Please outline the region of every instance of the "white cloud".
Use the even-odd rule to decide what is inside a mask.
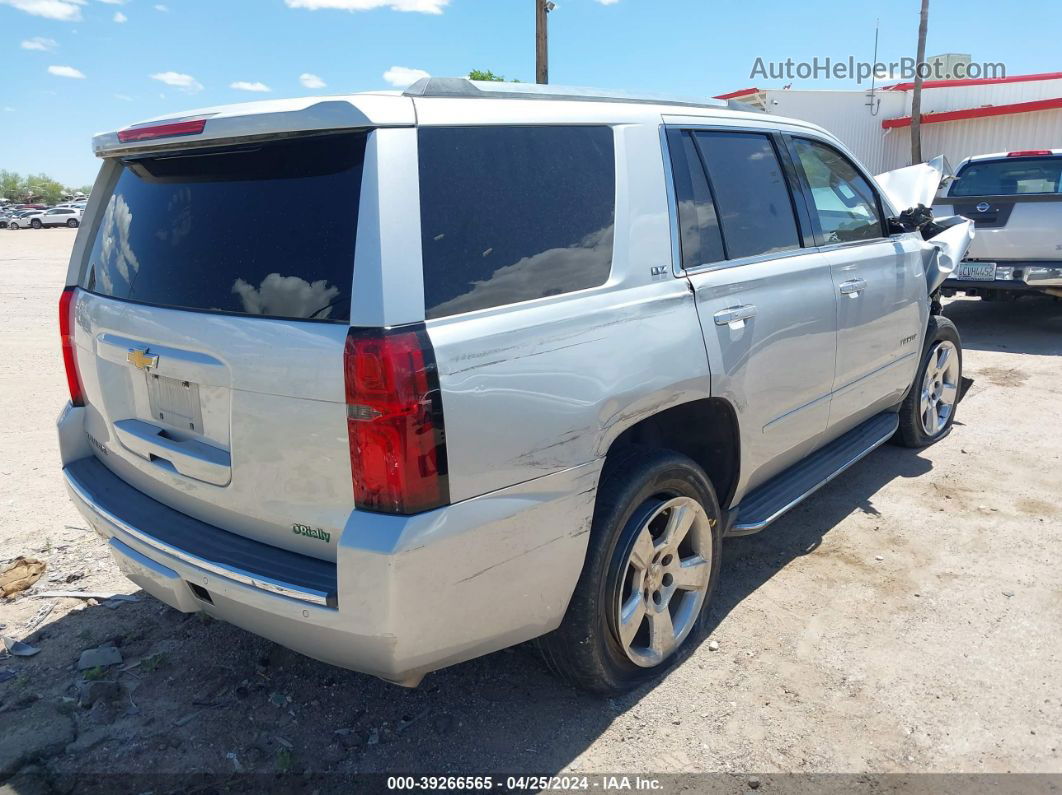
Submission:
[[[429,73],[423,70],[401,66],[393,66],[383,73],[383,79],[394,87],[405,87],[413,83],[422,78],[430,77]]]
[[[169,11],[169,9],[166,5],[162,4],[154,4],[154,9],[159,12],[165,13]]]
[[[11,6],[28,14],[61,21],[82,21],[80,7],[84,4],[84,0],[0,0],[0,4]]]
[[[38,36],[21,42],[21,48],[26,50],[47,51],[53,50],[59,45],[54,39]]]
[[[99,0],[99,2],[112,5],[124,5],[129,0]]]
[[[302,8],[310,10],[329,9],[352,11],[366,11],[381,8],[389,8],[396,11],[432,14],[441,14],[444,7],[449,4],[450,0],[284,0],[287,6],[293,8]]]
[[[619,2],[619,0],[597,0],[597,2],[601,4],[606,6],[615,4]]]
[[[170,86],[177,88],[186,93],[196,93],[203,90],[204,86],[196,80],[193,76],[172,71],[150,74],[151,79],[156,80]]]
[[[302,73],[299,78],[301,84],[305,87],[311,89],[317,89],[324,88],[326,85],[325,81],[317,75],[310,73]]]
[[[114,14],[113,21],[116,23],[123,23],[129,20],[127,16],[121,12],[117,12]]]
[[[120,100],[129,102],[134,101],[133,97],[126,94],[117,93],[113,95],[115,98]]]
[[[328,285],[326,280],[318,280],[311,283],[297,276],[283,276],[277,271],[266,276],[257,288],[240,278],[235,279],[231,292],[239,296],[245,312],[249,314],[264,314],[307,318],[312,315],[319,319],[327,319],[332,311],[330,305],[339,294],[339,288]]]
[[[271,91],[271,88],[267,85],[261,82],[237,81],[232,83],[231,83],[229,87],[236,90],[265,93]]]
[[[59,65],[53,65],[48,67],[47,71],[54,76],[77,79],[85,79],[85,75],[79,70],[71,66]]]

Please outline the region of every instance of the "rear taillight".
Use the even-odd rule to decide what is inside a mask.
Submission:
[[[1027,157],[1050,156],[1053,152],[1048,149],[1043,150],[1023,150],[1008,152],[1007,157]]]
[[[188,121],[157,124],[122,130],[117,133],[118,138],[121,143],[126,143],[170,137],[174,137],[200,134],[205,130],[206,119]]]
[[[75,406],[84,406],[84,397],[81,382],[77,368],[73,334],[74,320],[73,315],[78,291],[73,287],[67,287],[62,292],[59,304],[59,322],[62,350],[71,403]]]
[[[348,433],[355,503],[359,509],[399,514],[412,514],[436,508],[449,502],[442,406],[433,350],[426,331],[422,326],[391,329],[351,329],[346,339],[344,361]]]

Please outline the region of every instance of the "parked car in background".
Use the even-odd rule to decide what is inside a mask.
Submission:
[[[994,153],[975,156],[962,161],[956,172],[956,178],[934,202],[934,211],[941,215],[962,215],[975,221],[976,235],[967,255],[943,285],[944,294],[963,293],[980,296],[984,300],[1010,300],[1026,294],[1046,294],[1062,299],[1062,148]]]
[[[949,433],[962,392],[962,346],[954,325],[933,310],[940,258],[960,259],[969,239],[969,221],[903,223],[910,197],[879,184],[832,135],[810,123],[712,105],[615,98],[552,87],[426,79],[400,94],[239,104],[199,118],[161,119],[95,137],[105,189],[74,249],[60,303],[60,328],[70,399],[57,420],[63,471],[72,499],[132,581],[176,610],[210,614],[325,661],[414,686],[426,672],[535,638],[550,668],[578,686],[603,693],[625,690],[664,674],[704,638],[725,535],[756,533],[881,444],[925,447]],[[319,206],[316,225],[251,224],[288,203]],[[915,191],[929,203],[942,173],[927,167],[928,190]]]
[[[63,226],[74,228],[79,227],[82,216],[82,210],[71,206],[65,207],[58,206],[44,212],[40,217],[43,227],[50,227]]]
[[[8,229],[26,229],[30,228],[39,229],[43,228],[43,224],[42,217],[45,211],[41,210],[32,209],[22,211],[15,215],[8,221]]]

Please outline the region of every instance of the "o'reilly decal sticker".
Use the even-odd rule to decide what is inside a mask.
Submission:
[[[313,528],[306,525],[296,523],[292,525],[293,533],[329,542],[331,534],[328,532],[319,528]]]

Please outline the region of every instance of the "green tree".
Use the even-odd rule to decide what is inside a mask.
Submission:
[[[491,70],[482,70],[474,69],[469,72],[468,77],[471,80],[478,81],[501,82],[506,82],[506,77],[494,74]],[[507,82],[520,83],[520,80],[514,79]]]
[[[27,175],[22,184],[24,198],[51,205],[59,202],[67,192],[63,185],[44,173],[33,175]]]
[[[22,183],[20,175],[18,173],[5,170],[0,170],[0,195],[11,202],[15,202],[21,199],[21,187]]]

